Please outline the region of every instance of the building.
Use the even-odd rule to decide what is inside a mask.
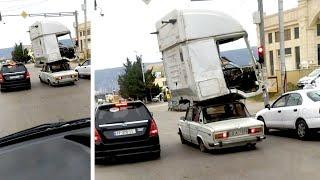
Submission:
[[[85,23],[81,23],[80,25],[79,23],[78,29],[79,37],[78,44],[80,52],[80,59],[84,59],[85,48]],[[89,20],[87,23],[87,38],[88,46],[87,44],[88,50],[87,49],[88,57],[91,57],[91,23]]]
[[[284,31],[285,45],[285,55],[286,71],[299,71],[305,68],[314,68],[320,65],[320,0],[298,0],[298,7],[285,11],[284,12],[284,25],[285,33]],[[279,46],[279,35],[278,14],[264,16],[265,34],[265,47],[267,71],[269,76],[278,76],[280,69],[280,63],[279,59],[280,55]],[[301,77],[295,77],[292,83]],[[259,37],[259,30],[257,27],[257,33]]]

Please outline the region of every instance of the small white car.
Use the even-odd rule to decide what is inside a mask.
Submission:
[[[256,119],[263,121],[265,125],[265,130],[267,134],[269,129],[294,129],[299,139],[305,139],[314,132],[320,130],[320,89],[304,89],[286,93],[280,96],[271,106],[267,104],[266,108],[260,111],[256,115]]]
[[[199,146],[200,150],[203,152],[214,149],[218,149],[237,146],[244,146],[255,147],[256,143],[265,139],[263,123],[250,116],[244,104],[239,101],[226,102],[226,101],[220,104],[200,105],[195,105],[188,108],[185,117],[181,117],[178,123],[180,139],[182,143],[190,142]]]
[[[298,87],[301,88],[302,88],[307,85],[311,85],[311,84],[320,86],[320,77],[319,79],[320,75],[320,68],[318,69],[316,69],[313,71],[307,76],[305,76],[300,79],[299,80],[297,84]]]
[[[78,73],[74,70],[71,69],[69,64],[67,60],[60,60],[62,61],[58,61],[51,63],[45,63],[41,70],[39,74],[39,77],[41,82],[49,84],[50,86],[66,84],[74,84],[78,79]]]
[[[83,76],[90,77],[91,75],[91,59],[89,59],[87,60],[80,65],[75,68],[75,71],[78,72],[78,76],[81,77],[85,77]]]

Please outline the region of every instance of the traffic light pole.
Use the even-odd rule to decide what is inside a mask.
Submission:
[[[260,43],[260,47],[264,48],[263,49],[263,59],[265,60],[265,40],[264,23],[263,7],[263,3],[262,0],[258,0],[258,8],[260,20],[259,27]],[[267,75],[266,62],[264,61],[261,65],[263,81],[262,90],[263,90],[264,104],[265,106],[269,104],[269,96],[267,84]]]

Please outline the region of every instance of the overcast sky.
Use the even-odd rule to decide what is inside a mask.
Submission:
[[[252,14],[258,9],[257,0],[217,0],[197,2],[192,2],[189,0],[151,0],[150,4],[146,5],[142,0],[96,0],[104,13],[103,17],[99,16],[100,9],[95,13],[94,17],[92,44],[92,53],[96,69],[102,69],[122,66],[127,57],[134,59],[135,53],[142,54],[144,62],[156,62],[160,61],[161,55],[159,52],[156,35],[150,35],[150,33],[155,31],[155,22],[174,9],[207,9],[220,11],[225,13],[238,20],[247,31],[249,35],[249,39],[252,46],[257,44],[256,26],[252,23]],[[264,11],[268,14],[275,14],[278,10],[277,0],[264,0]],[[288,9],[297,7],[297,0],[284,0],[284,9]]]
[[[56,12],[69,12],[77,10],[79,11],[79,22],[84,22],[83,15],[83,11],[81,11],[81,5],[83,2],[83,0],[0,0],[0,11],[2,15],[13,14],[21,14],[23,10],[28,13],[33,13]],[[75,36],[73,24],[75,20],[74,16],[66,17],[53,18],[35,17],[28,17],[24,19],[24,18],[20,16],[18,17],[3,17],[3,22],[0,23],[0,48],[4,48],[11,47],[16,43],[23,42],[21,43],[31,45],[28,30],[29,26],[38,20],[58,21],[64,24],[72,31],[72,35]],[[88,0],[88,10],[93,11],[93,0]]]

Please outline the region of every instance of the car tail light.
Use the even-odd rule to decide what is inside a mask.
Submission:
[[[254,134],[259,133],[263,131],[262,127],[257,127],[259,128],[249,128],[248,130],[248,134]]]
[[[158,129],[156,123],[154,119],[153,120],[152,118],[149,132],[149,136],[152,137],[158,136]]]
[[[95,144],[99,144],[101,142],[101,138],[96,128],[95,130],[95,136],[94,141],[95,139]]]
[[[229,137],[229,133],[226,131],[224,132],[217,133],[214,135],[215,139],[225,139]]]
[[[4,78],[2,73],[0,73],[0,83],[3,83],[4,82]]]
[[[30,79],[30,73],[29,72],[25,72],[25,77],[26,79]]]

